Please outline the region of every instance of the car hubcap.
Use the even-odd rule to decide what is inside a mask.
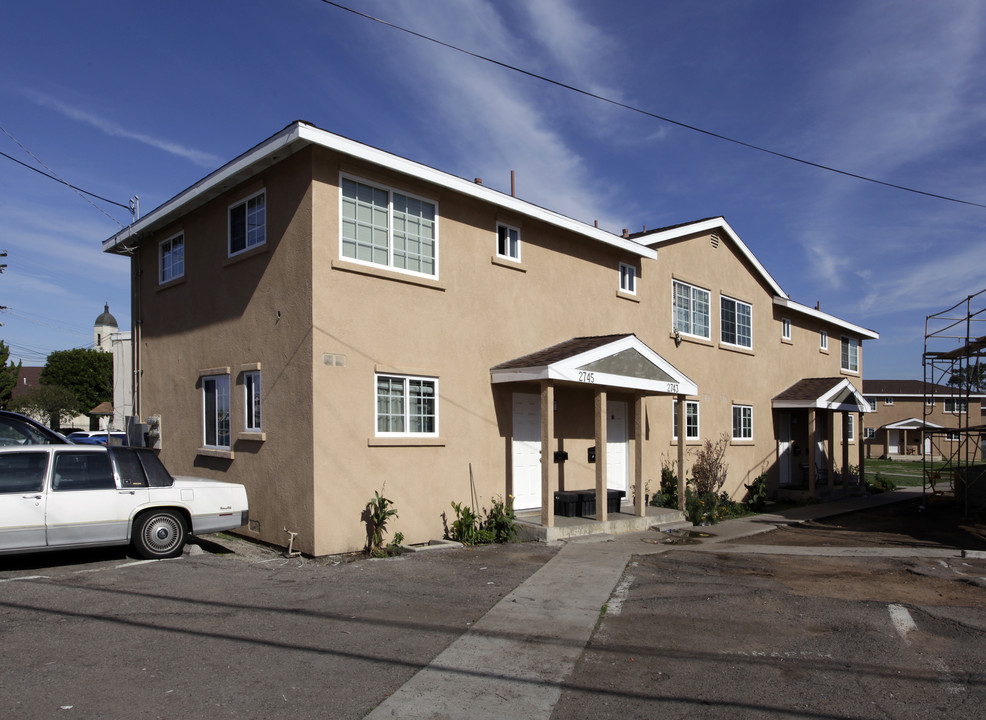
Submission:
[[[159,517],[152,520],[146,527],[144,536],[148,546],[156,552],[162,553],[172,550],[178,542],[180,531],[176,521],[170,517]]]

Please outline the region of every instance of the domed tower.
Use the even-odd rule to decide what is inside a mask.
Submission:
[[[96,320],[94,326],[94,348],[101,351],[112,352],[112,344],[111,335],[119,331],[118,323],[114,316],[108,311],[108,302],[104,307],[104,312],[99,315]]]

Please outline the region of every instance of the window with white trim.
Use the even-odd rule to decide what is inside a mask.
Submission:
[[[890,406],[894,405],[894,398],[889,396],[884,398],[884,405],[886,406]]]
[[[864,439],[870,439],[875,438],[876,428],[870,427],[864,427]]]
[[[721,342],[727,344],[734,345],[745,348],[752,348],[752,306],[747,303],[724,296],[721,296],[720,302],[721,316],[720,328],[721,332]]]
[[[955,432],[945,432],[945,440],[951,442],[958,442],[960,438],[959,434]]]
[[[232,256],[265,243],[266,239],[266,221],[265,192],[263,190],[229,207],[228,214],[228,255]]]
[[[685,401],[686,413],[685,417],[686,435],[686,440],[697,440],[699,437],[699,405],[698,401]],[[678,440],[678,405],[677,401],[672,401],[673,410],[672,417],[672,439]]]
[[[859,339],[841,336],[841,370],[849,372],[859,372]]]
[[[855,416],[852,414],[845,415],[845,417],[847,438],[850,442],[855,440]]]
[[[871,408],[875,411],[877,408],[878,402],[877,398],[873,397],[866,397],[865,399]]]
[[[734,405],[732,407],[732,439],[735,441],[741,441],[752,440],[753,436],[753,410],[752,406],[746,405]]]
[[[183,276],[184,272],[184,237],[182,232],[163,241],[159,245],[159,283],[165,283]]]
[[[437,276],[437,216],[435,204],[406,194],[343,177],[341,197],[341,253],[343,257],[364,263],[384,266],[410,273],[431,276]]]
[[[680,333],[710,340],[710,291],[679,281],[673,281],[673,327]]]
[[[251,371],[243,373],[245,409],[245,420],[244,427],[247,432],[262,432],[261,371]]]
[[[931,397],[933,398],[926,398],[925,403],[927,407],[932,407],[932,409],[935,405],[935,398]]]
[[[230,378],[228,374],[201,377],[201,382],[203,397],[203,446],[207,448],[222,449],[230,449]]]
[[[792,328],[790,319],[786,318],[782,318],[782,339],[787,340],[791,340],[792,334]]]
[[[375,380],[376,436],[436,436],[438,432],[437,397],[438,383],[437,379],[411,376],[377,374]]]
[[[828,334],[826,330],[819,330],[819,346],[821,350],[828,350]]]
[[[968,403],[966,400],[954,399],[944,399],[944,413],[957,414],[968,412]]]
[[[635,294],[636,290],[636,266],[621,262],[619,267],[620,271],[620,290],[630,294]]]
[[[521,257],[520,238],[520,229],[501,223],[497,223],[497,256],[511,260],[520,261]]]

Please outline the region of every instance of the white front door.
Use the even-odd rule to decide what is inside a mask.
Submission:
[[[541,419],[540,396],[536,394],[513,393],[512,425],[512,462],[513,506],[516,511],[541,508]]]
[[[627,411],[627,403],[619,401],[607,401],[607,485],[609,489],[623,490],[629,494],[629,453]]]
[[[780,413],[778,416],[778,447],[779,469],[779,483],[786,486],[792,482],[791,468],[792,464],[791,417],[790,413]]]
[[[895,430],[888,430],[888,443],[887,450],[888,454],[894,455],[899,454],[899,448],[901,431],[893,429]]]

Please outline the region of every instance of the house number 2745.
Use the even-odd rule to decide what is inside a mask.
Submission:
[[[585,371],[579,371],[579,381],[581,382],[594,383],[594,373]]]

